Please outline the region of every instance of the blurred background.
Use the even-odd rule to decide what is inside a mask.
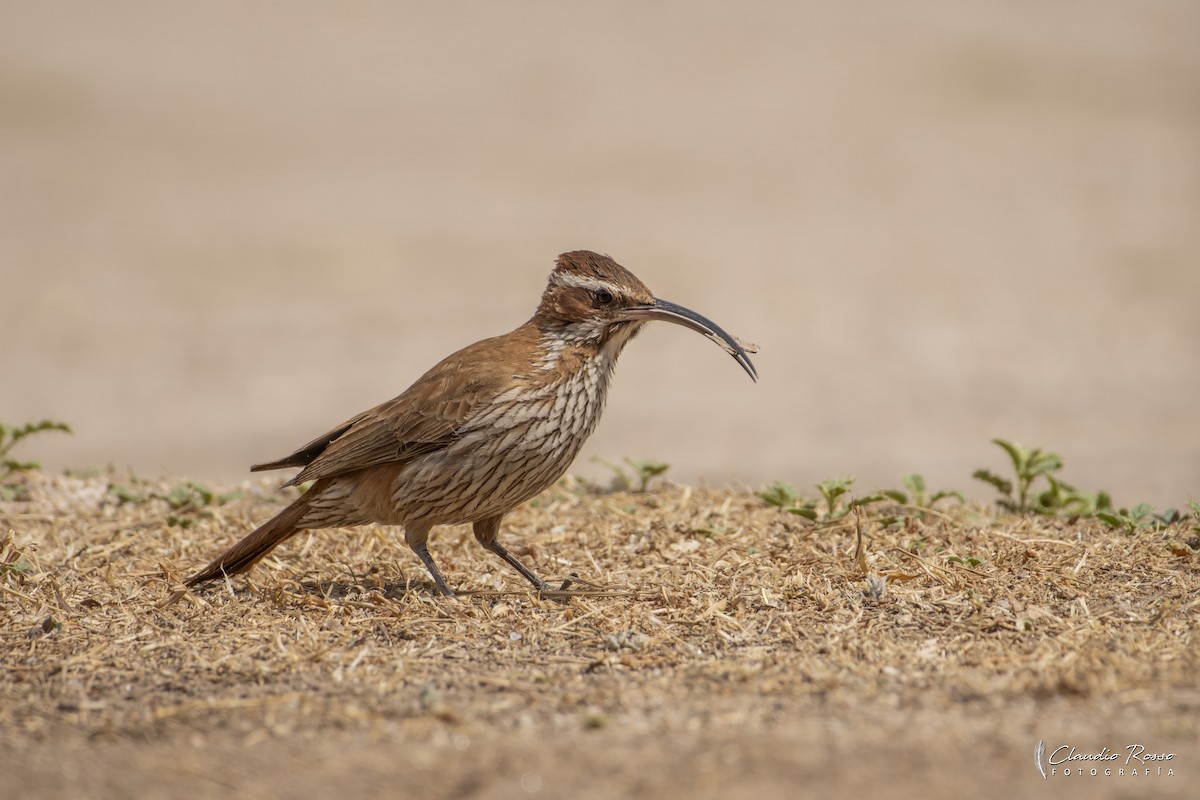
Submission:
[[[353,414],[399,393],[432,364],[464,344],[509,330],[530,317],[558,252],[584,248],[612,254],[662,297],[692,307],[760,347],[758,386],[713,344],[677,326],[653,325],[624,354],[604,420],[573,471],[602,480],[609,474],[593,457],[667,460],[676,481],[758,485],[853,474],[863,490],[923,471],[934,486],[993,496],[970,472],[1004,466],[995,435],[1062,452],[1067,481],[1132,502],[1181,505],[1200,488],[1200,5],[1176,2],[490,3],[0,2],[0,422],[58,418],[75,426],[74,437],[46,434],[13,453],[56,468],[104,466],[212,481],[242,481],[249,463],[281,456]]]

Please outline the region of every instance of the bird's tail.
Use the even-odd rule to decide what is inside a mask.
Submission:
[[[203,569],[186,579],[185,584],[190,587],[201,583],[246,571],[275,547],[301,530],[299,524],[309,508],[307,493],[295,501],[274,517],[256,529],[224,552]]]

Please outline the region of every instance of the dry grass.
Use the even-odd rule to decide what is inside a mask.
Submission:
[[[1153,777],[1155,793],[1182,796],[1197,771],[1200,566],[1195,535],[1184,526],[1129,534],[1059,519],[991,518],[978,509],[961,509],[885,530],[869,518],[863,522],[865,549],[856,557],[855,520],[822,527],[769,508],[750,493],[669,487],[646,494],[602,494],[568,481],[512,514],[502,535],[513,551],[552,583],[576,573],[573,596],[561,601],[531,596],[519,576],[475,545],[467,527],[436,531],[431,549],[463,602],[433,598],[427,578],[396,532],[370,528],[305,534],[276,551],[249,575],[163,606],[181,577],[276,509],[284,498],[265,484],[226,504],[172,511],[163,499],[117,503],[107,479],[33,476],[28,501],[0,504],[0,744],[5,796],[158,796],[238,790],[245,796],[391,790],[465,796],[660,796],[664,794],[792,796],[798,782],[814,790],[887,791],[890,797],[966,793],[1000,797],[1065,786],[1041,780],[1031,754],[1039,737],[1094,750],[1140,741],[1152,749],[1178,752],[1174,777]],[[1092,796],[1134,791],[1129,778],[1087,778]],[[186,528],[166,525],[168,515],[193,522]],[[169,485],[137,491],[169,495]]]

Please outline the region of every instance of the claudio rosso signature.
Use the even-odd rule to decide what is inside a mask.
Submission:
[[[1110,750],[1107,746],[1096,752],[1080,752],[1073,746],[1064,744],[1048,752],[1043,739],[1035,747],[1035,762],[1042,777],[1047,779],[1051,776],[1110,776],[1123,777],[1174,776],[1173,763],[1177,754],[1152,752],[1140,744],[1131,744],[1120,750]]]

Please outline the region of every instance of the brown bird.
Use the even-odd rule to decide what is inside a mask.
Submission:
[[[314,482],[302,496],[185,581],[189,586],[245,571],[277,545],[302,530],[378,523],[404,526],[406,542],[425,565],[442,595],[454,595],[427,549],[427,538],[434,525],[471,523],[478,542],[513,567],[542,592],[547,585],[496,540],[502,518],[510,510],[547,489],[564,474],[601,417],[612,372],[622,349],[650,319],[675,322],[705,335],[731,354],[755,381],[758,376],[744,345],[703,316],[654,296],[640,280],[610,258],[585,250],[560,255],[533,318],[510,333],[473,344],[442,360],[402,394],[341,424],[283,459],[253,466],[252,471],[303,467],[285,486]]]

